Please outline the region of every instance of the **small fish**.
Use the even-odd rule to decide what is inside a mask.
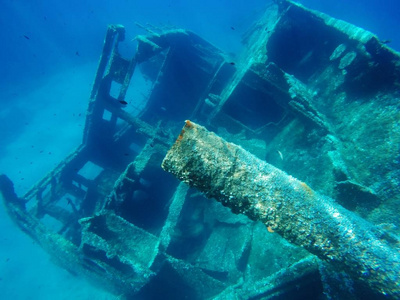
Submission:
[[[281,159],[282,161],[283,159],[283,155],[278,149],[277,152],[278,154]]]
[[[28,40],[30,40],[30,37],[26,35],[23,35],[24,38]]]
[[[387,44],[391,43],[391,40],[382,40],[381,43],[383,44]]]
[[[77,56],[81,56],[80,55],[78,51],[76,51],[75,55]]]
[[[230,28],[233,30],[235,30],[235,27],[231,26]]]
[[[235,65],[235,62],[231,62],[228,64],[232,65]]]
[[[124,100],[119,100],[119,104],[120,103],[124,105],[127,105],[129,103]]]

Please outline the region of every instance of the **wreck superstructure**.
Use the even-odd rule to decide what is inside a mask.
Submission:
[[[399,275],[400,271],[400,254],[388,241],[382,241],[381,236],[375,227],[337,204],[330,199],[315,192],[305,183],[296,179],[271,165],[257,158],[239,146],[227,142],[199,125],[187,120],[178,138],[163,160],[162,167],[173,174],[181,181],[201,191],[209,198],[215,199],[231,209],[234,213],[243,214],[255,221],[259,221],[265,225],[270,232],[276,232],[289,241],[306,249],[320,258],[363,282],[376,292],[396,298],[400,293]]]
[[[368,290],[354,278],[341,274],[303,249],[289,244],[257,223],[236,215],[183,184],[161,169],[161,163],[186,118],[191,119],[215,131],[227,140],[237,143],[257,156],[305,182],[314,189],[335,199],[340,204],[376,224],[386,223],[395,228],[400,222],[395,212],[400,202],[398,179],[400,174],[399,82],[400,57],[369,32],[288,1],[279,1],[278,5],[271,6],[244,38],[246,49],[235,63],[221,51],[194,33],[183,30],[152,32],[136,38],[137,48],[132,59],[119,55],[118,46],[124,39],[124,28],[119,25],[109,26],[89,102],[82,144],[21,198],[14,193],[11,181],[3,174],[0,178],[0,186],[7,210],[16,223],[45,249],[65,268],[74,273],[82,274],[117,294],[132,297],[155,298],[160,297],[200,299],[265,299],[303,295],[316,298],[324,294],[330,297],[360,297]],[[377,235],[398,252],[398,231],[377,229]],[[141,84],[145,78],[152,88],[145,92]],[[347,283],[356,290],[343,288]]]

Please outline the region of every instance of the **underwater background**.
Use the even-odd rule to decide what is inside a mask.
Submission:
[[[126,42],[131,40],[137,35],[145,32],[134,23],[151,24],[160,28],[184,28],[192,31],[233,56],[241,52],[241,36],[261,15],[270,2],[265,0],[211,1],[155,0],[141,1],[22,1],[0,0],[1,45],[0,52],[0,173],[6,174],[13,180],[16,193],[21,196],[34,184],[62,160],[81,142],[87,104],[108,24],[123,24],[126,29]],[[98,299],[115,299],[113,295],[91,285],[81,277],[77,277],[53,264],[48,255],[39,246],[11,222],[2,205],[0,209],[0,299],[88,299],[94,297]],[[388,41],[388,46],[400,52],[400,2],[393,0],[380,1],[334,0],[304,0],[299,2],[310,8],[319,10],[337,18],[342,19],[375,33],[382,40]],[[134,55],[134,42],[124,44],[120,51],[128,57]]]

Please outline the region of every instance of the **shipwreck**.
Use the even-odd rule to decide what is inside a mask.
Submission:
[[[102,53],[89,100],[82,144],[24,195],[16,195],[11,180],[4,174],[0,175],[0,191],[9,215],[20,228],[40,244],[64,268],[75,274],[86,277],[124,299],[396,299],[400,297],[399,211],[400,207],[400,92],[400,55],[368,31],[289,1],[275,1],[243,36],[244,50],[234,64],[228,55],[194,33],[182,29],[166,30],[147,29],[147,35],[136,36],[137,48],[131,59],[124,57],[118,52],[119,44],[124,42],[125,28],[121,25],[110,25],[107,30]],[[177,176],[181,182],[162,168]]]

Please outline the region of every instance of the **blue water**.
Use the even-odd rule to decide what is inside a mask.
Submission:
[[[260,15],[269,3],[265,0],[217,0],[187,1],[181,0],[111,1],[99,0],[95,1],[1,0],[0,5],[0,119],[0,173],[5,173],[14,181],[17,194],[22,195],[38,180],[49,171],[81,142],[85,111],[98,60],[102,49],[107,24],[123,24],[126,28],[126,40],[130,42],[136,35],[146,33],[134,23],[154,25],[161,28],[170,27],[190,29],[226,52],[234,54],[241,51],[241,36]],[[47,254],[29,238],[13,225],[1,204],[0,211],[0,299],[114,299],[111,295],[94,287],[53,264]],[[397,31],[400,26],[400,2],[395,0],[322,0],[302,0],[302,4],[353,23],[375,33],[383,40],[391,40],[389,46],[400,52],[400,36]],[[125,43],[121,52],[129,56],[134,54],[134,43]]]

